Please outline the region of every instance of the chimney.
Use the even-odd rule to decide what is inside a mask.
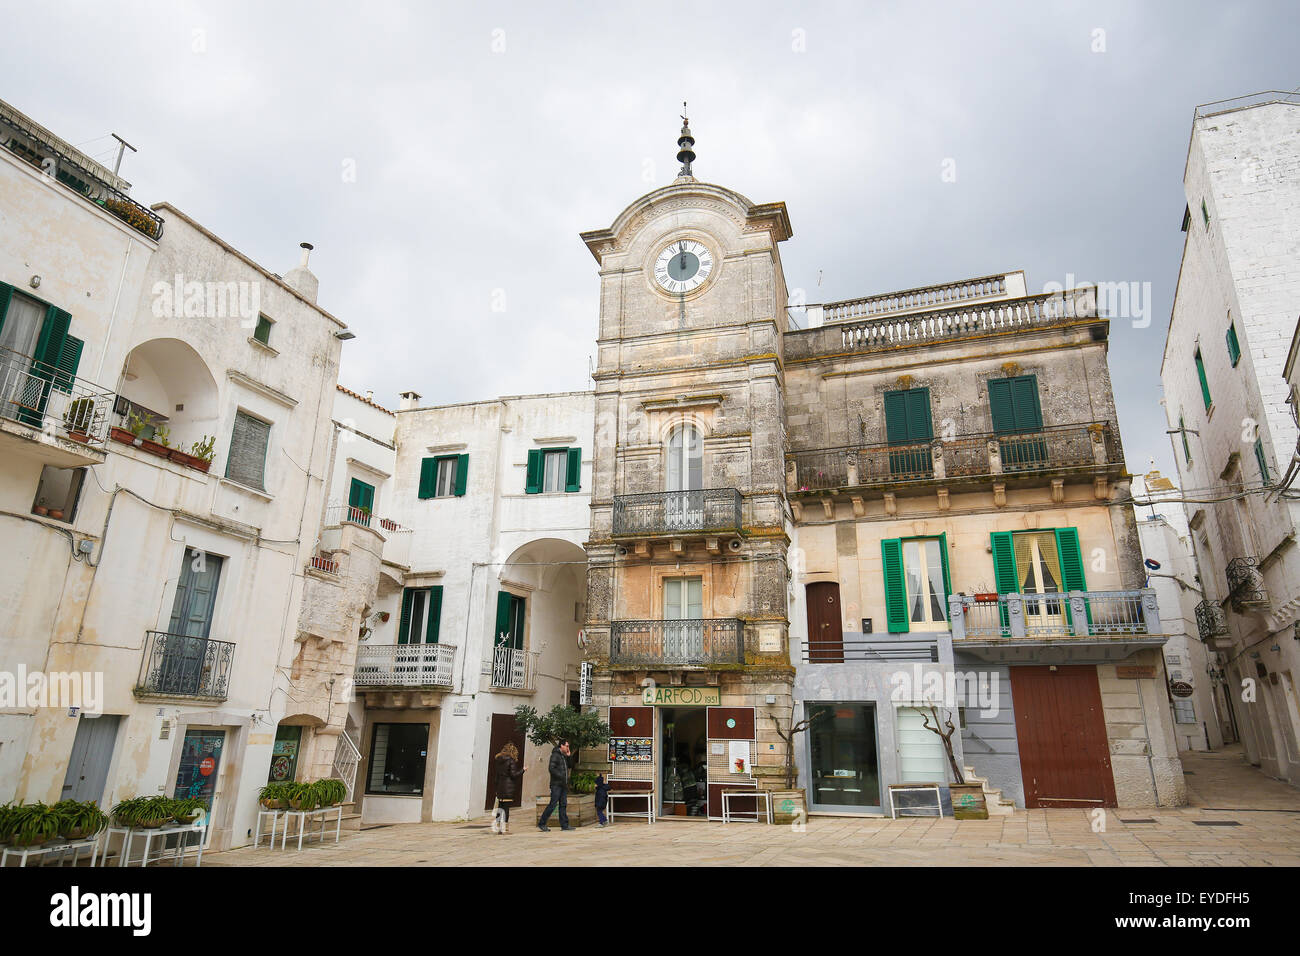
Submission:
[[[406,410],[413,409],[418,407],[421,396],[413,390],[408,390],[400,393],[400,397],[401,401],[399,407],[402,410]]]
[[[284,277],[284,281],[309,301],[315,304],[317,300],[319,281],[308,267],[309,256],[314,247],[310,242],[303,242],[299,244],[302,251],[299,265],[287,273]]]
[[[373,402],[373,394],[374,396],[373,390],[367,389],[365,393],[365,397],[368,402]]]

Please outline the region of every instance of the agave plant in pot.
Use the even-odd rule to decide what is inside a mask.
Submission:
[[[284,782],[271,782],[262,787],[258,794],[259,801],[263,808],[270,810],[283,809],[288,805],[286,790],[291,784]]]
[[[136,797],[125,800],[114,806],[112,813],[117,822],[122,826],[151,829],[159,828],[172,819],[171,799],[163,796]]]
[[[169,803],[171,818],[175,823],[182,825],[194,825],[206,812],[206,804],[200,799],[191,797],[172,799]]]
[[[22,804],[11,808],[6,820],[6,826],[10,843],[17,847],[38,847],[58,836],[60,825],[59,815],[55,808],[40,802],[32,804]]]
[[[303,783],[286,784],[285,796],[291,808],[296,811],[308,811],[316,809],[319,802],[319,794],[312,784]]]
[[[58,812],[60,820],[59,836],[71,840],[84,840],[96,835],[108,825],[108,816],[103,812],[95,801],[81,801],[65,800],[55,805],[54,809]]]
[[[311,785],[315,789],[319,807],[333,807],[343,802],[347,795],[346,787],[341,780],[333,778],[320,779]]]

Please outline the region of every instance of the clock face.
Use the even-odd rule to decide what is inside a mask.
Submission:
[[[654,267],[655,280],[662,288],[671,293],[685,293],[696,289],[707,280],[713,269],[713,257],[708,247],[697,241],[686,239],[673,241],[659,254]]]

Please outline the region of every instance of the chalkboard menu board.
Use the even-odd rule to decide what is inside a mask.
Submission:
[[[652,739],[636,737],[611,737],[609,743],[609,758],[611,762],[627,761],[646,762],[652,761]]]

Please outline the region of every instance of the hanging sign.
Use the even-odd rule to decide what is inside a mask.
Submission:
[[[1170,691],[1173,696],[1180,698],[1187,698],[1193,696],[1194,690],[1193,685],[1187,682],[1181,681],[1173,681],[1170,685]]]
[[[580,697],[580,706],[584,706],[588,705],[592,702],[593,678],[593,666],[591,662],[582,662],[580,666],[580,687],[579,691]]]

